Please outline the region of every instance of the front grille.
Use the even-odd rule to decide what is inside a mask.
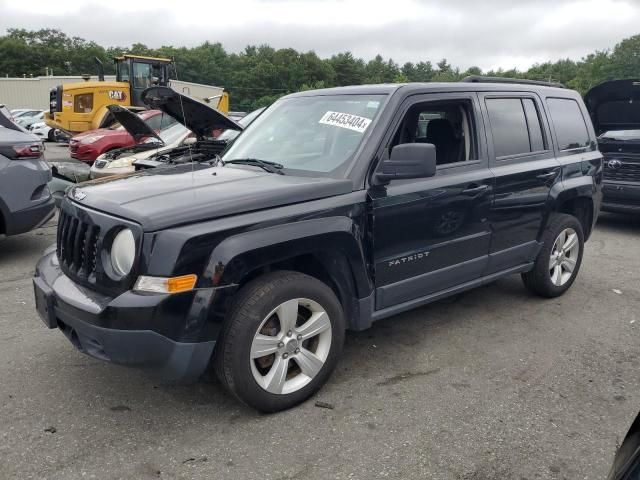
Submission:
[[[100,230],[98,226],[85,223],[78,219],[61,210],[58,224],[57,237],[57,255],[60,263],[67,271],[80,278],[86,280],[96,273],[97,246]]]
[[[640,182],[640,155],[618,154],[604,154],[604,179],[614,181]]]

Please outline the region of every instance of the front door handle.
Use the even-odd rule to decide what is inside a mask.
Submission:
[[[537,175],[537,177],[536,178],[540,180],[545,181],[553,179],[555,179],[557,176],[559,172],[557,171],[553,171],[548,173]]]
[[[488,190],[489,186],[487,185],[479,185],[481,186],[470,185],[468,188],[462,191],[462,194],[467,195],[476,195],[484,192]]]

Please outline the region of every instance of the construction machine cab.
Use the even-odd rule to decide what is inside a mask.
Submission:
[[[131,104],[137,106],[142,106],[141,93],[147,88],[154,85],[167,86],[169,83],[169,77],[173,75],[173,64],[170,59],[139,56],[126,54],[114,59],[116,66],[116,82],[126,82],[130,84],[131,100]]]

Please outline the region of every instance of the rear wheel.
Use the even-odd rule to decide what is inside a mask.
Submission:
[[[216,372],[222,383],[243,402],[261,411],[274,412],[289,408],[305,400],[312,395],[325,383],[335,366],[343,346],[345,325],[342,308],[334,293],[327,285],[312,277],[294,272],[274,272],[254,280],[241,289],[235,301],[217,345],[214,361]]]
[[[55,142],[56,140],[55,130],[52,128],[48,130],[47,137],[47,138],[49,142]]]
[[[543,246],[536,260],[534,268],[522,275],[525,286],[536,294],[546,297],[551,298],[561,295],[569,289],[575,280],[581,265],[584,243],[584,236],[581,224],[575,217],[565,214],[553,214],[548,223],[542,237]]]

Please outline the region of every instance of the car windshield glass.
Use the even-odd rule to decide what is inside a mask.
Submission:
[[[234,143],[224,155],[223,160],[227,161],[249,158],[280,163],[286,169],[290,169],[329,174],[334,177],[342,174],[359,145],[366,131],[370,129],[384,99],[384,95],[345,95],[297,97],[280,100],[260,115]]]
[[[605,139],[620,140],[640,140],[640,130],[620,130],[616,131],[608,131],[603,134],[599,137]]]
[[[175,143],[179,141],[188,135],[189,131],[185,126],[179,123],[174,124],[174,125],[159,132],[159,135],[165,145],[170,145]],[[158,142],[157,138],[153,137],[148,139],[143,143],[154,143]]]

